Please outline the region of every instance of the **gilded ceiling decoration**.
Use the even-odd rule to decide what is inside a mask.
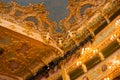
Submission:
[[[119,28],[120,22],[120,18],[119,14],[120,8],[120,0],[68,0],[68,7],[67,5],[68,12],[67,16],[63,19],[58,22],[54,22],[50,20],[48,16],[49,14],[44,4],[45,3],[33,4],[31,3],[27,6],[22,6],[14,1],[9,2],[5,4],[2,0],[0,3],[0,75],[0,79],[4,79],[11,80],[21,80],[30,79],[41,80],[44,78],[48,80],[56,80],[61,78],[62,75],[63,80],[75,80],[73,79],[80,80],[86,80],[93,79],[99,80],[96,78],[96,74],[105,73],[107,71],[111,72],[110,74],[102,76],[98,79],[103,80],[110,80],[106,77],[112,76],[110,75],[117,69],[119,72],[118,68],[119,64],[119,59],[117,58],[118,52],[110,58],[112,61],[112,58],[116,58],[115,62],[118,66],[117,67],[112,64],[109,65],[108,59],[106,55],[114,53],[112,51],[116,51],[119,47],[120,41],[120,32]],[[95,61],[94,58],[98,60],[94,63],[101,62],[100,68],[96,68],[89,73],[89,67],[90,63],[87,63],[91,60]],[[73,77],[75,69],[77,72],[78,66],[81,70],[81,74],[85,74],[82,76]],[[108,70],[108,66],[114,66],[113,72]],[[91,74],[96,69],[95,73]],[[111,49],[109,52],[108,49]],[[113,47],[112,50],[111,45]],[[112,77],[111,79],[115,76]]]
[[[38,70],[42,67],[46,65],[51,61],[57,58],[60,53],[58,50],[52,47],[44,44],[40,42],[35,42],[37,41],[32,40],[29,38],[24,37],[17,33],[13,32],[12,32],[1,27],[0,30],[1,31],[0,38],[0,65],[4,65],[0,67],[0,73],[6,73],[10,75],[13,75],[21,77],[24,79],[26,79],[30,77],[28,76],[35,75]],[[50,58],[49,56],[50,54],[51,56]],[[17,35],[14,35],[15,34]],[[49,55],[48,54],[49,52]]]

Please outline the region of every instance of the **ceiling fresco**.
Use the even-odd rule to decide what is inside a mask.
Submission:
[[[66,8],[68,1],[66,0],[13,0],[15,1],[21,5],[29,5],[29,3],[34,3],[34,4],[38,3],[36,4],[43,2],[44,2],[46,7],[49,12],[49,18],[53,21],[57,21],[57,22],[64,18],[67,14],[67,12],[68,12]],[[7,2],[5,3],[12,1],[10,0],[3,0],[5,2]]]

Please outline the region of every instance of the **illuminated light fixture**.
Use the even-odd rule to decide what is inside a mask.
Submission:
[[[85,50],[90,50],[89,46],[88,48],[85,48]]]
[[[97,53],[99,51],[96,49],[92,51],[94,52],[92,53]]]
[[[115,60],[114,59],[113,64],[115,64],[119,65],[120,63],[120,61],[119,60]]]
[[[81,65],[84,73],[88,72],[87,71],[87,68],[85,64],[83,64]]]
[[[85,64],[84,64],[80,61],[78,61],[76,65],[79,66],[80,64],[83,70],[83,72],[87,72],[87,68]]]
[[[104,80],[110,80],[110,78],[104,78]]]
[[[111,36],[110,40],[112,41],[116,38],[116,34],[115,34]]]
[[[81,51],[82,56],[85,52],[90,52],[92,49],[88,47],[86,48],[82,48],[82,53]]]
[[[120,46],[120,39],[118,38],[117,37],[117,41],[119,44]]]
[[[112,66],[108,66],[108,67],[111,71],[112,67]]]
[[[81,63],[81,61],[78,61],[76,64],[78,67]]]
[[[120,19],[116,21],[115,24],[117,27],[120,23]]]
[[[85,50],[85,48],[82,48],[82,50],[81,54],[83,55]]]

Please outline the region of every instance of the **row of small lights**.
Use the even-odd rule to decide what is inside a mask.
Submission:
[[[115,38],[116,40],[117,35],[115,34],[113,34],[110,39],[112,42]],[[118,27],[119,27],[120,23],[120,19],[119,19],[115,22],[115,26]]]
[[[92,50],[94,52],[92,53],[97,53],[99,51],[97,49],[93,50],[91,48],[87,47],[89,48],[82,48],[82,50],[81,54],[83,55],[85,52],[86,51],[91,51]],[[120,64],[120,61],[118,60],[114,60],[112,65],[107,67],[111,70],[114,66],[115,66]],[[110,39],[112,42],[115,38],[116,40],[117,35],[115,34],[113,34]],[[116,21],[115,25],[118,26],[120,23],[120,19]],[[83,62],[79,61],[75,64],[78,66]],[[105,80],[110,80],[110,78],[108,77],[106,78],[103,79]]]
[[[113,70],[111,69],[118,65],[120,65],[120,60],[113,60],[111,65],[107,67],[111,70]],[[85,48],[87,49],[83,48],[82,50],[82,54],[84,54],[84,50],[90,50],[92,48]],[[80,62],[79,60],[76,65],[78,66],[82,64],[81,60]],[[104,80],[110,80],[110,78],[106,77],[108,78],[104,78]],[[95,52],[95,53],[99,51],[96,49],[92,51]]]
[[[116,66],[116,65],[120,65],[120,60],[114,60],[112,65],[108,66],[108,67],[110,70]],[[112,42],[115,38],[116,40],[117,35],[115,34],[113,34],[110,39]],[[120,19],[116,21],[115,26],[118,26],[120,23]],[[104,80],[111,80],[109,79],[111,78],[108,77],[104,78]]]
[[[114,68],[116,68],[114,67],[120,65],[120,60],[113,60],[111,65],[108,66],[109,70],[112,70]],[[77,62],[76,66],[77,65],[78,66],[82,64],[82,62],[81,61]],[[105,80],[110,80],[110,78],[108,77],[106,78],[103,79]]]
[[[107,67],[111,70],[114,66],[115,66],[120,64],[120,60],[114,60],[112,65],[110,66]],[[118,36],[115,34],[111,36],[110,40],[112,41]],[[118,26],[120,23],[120,19],[116,21],[115,26]],[[106,78],[103,79],[105,80],[110,80],[110,78],[108,77]]]
[[[96,53],[99,51],[97,49],[93,49],[88,47],[86,48],[82,48],[81,56],[82,55],[83,55],[87,52],[91,52]],[[76,65],[77,65],[77,66],[83,62],[79,61],[78,61]]]
[[[120,60],[114,60],[112,65],[108,66],[108,67],[110,70],[115,67],[115,66],[120,65]],[[110,78],[108,77],[106,78],[103,79],[105,80],[110,80]]]

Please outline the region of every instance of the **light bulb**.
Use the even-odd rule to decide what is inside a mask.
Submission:
[[[114,60],[113,63],[116,64],[120,64],[120,61],[118,60]]]
[[[118,26],[120,23],[120,19],[119,19],[115,22],[115,26]]]
[[[104,80],[110,80],[110,78],[104,78]]]
[[[82,50],[81,54],[83,55],[84,54],[84,50],[86,49],[82,48]]]
[[[78,67],[81,63],[81,61],[78,61],[76,64]]]
[[[112,41],[116,38],[116,34],[113,34],[110,39]]]
[[[92,53],[97,53],[99,51],[96,49],[92,51],[94,52]]]

